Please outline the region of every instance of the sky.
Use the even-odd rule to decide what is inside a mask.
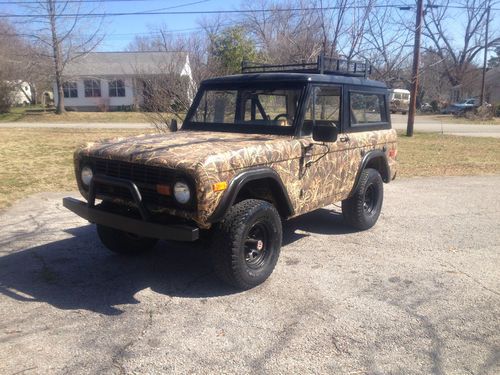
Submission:
[[[98,49],[102,51],[119,51],[125,49],[135,35],[147,35],[151,28],[161,25],[166,25],[169,30],[179,30],[184,33],[194,31],[190,29],[199,27],[198,21],[204,16],[199,14],[193,15],[151,15],[113,16],[106,17],[103,28],[106,38]],[[170,11],[195,11],[218,10],[233,10],[239,8],[240,2],[223,0],[144,0],[108,1],[104,0],[95,5],[98,12],[110,13],[158,10],[166,8]],[[27,10],[23,6],[14,3],[24,1],[36,1],[34,0],[12,0],[9,5],[7,1],[0,1],[0,13],[24,14]]]
[[[101,47],[102,50],[119,50],[124,49],[133,38],[135,34],[148,34],[154,26],[162,25],[166,25],[169,30],[179,30],[180,33],[192,32],[192,30],[185,30],[199,27],[198,21],[204,16],[197,14],[195,15],[148,15],[113,17],[110,18],[110,25],[106,27],[107,38]],[[151,1],[130,2],[122,3],[109,3],[105,4],[107,12],[123,12],[142,11],[154,9],[158,9],[181,6],[170,10],[175,11],[193,11],[214,10],[237,9],[239,4],[237,2],[220,0],[207,0],[197,4],[182,6],[182,5],[195,3],[198,0],[153,0]]]
[[[107,16],[104,21],[103,31],[106,37],[97,50],[104,51],[120,51],[126,49],[130,42],[134,39],[135,35],[146,36],[158,26],[164,25],[174,33],[190,33],[199,28],[199,21],[203,18],[203,14],[176,14],[174,15],[140,15],[118,16]],[[250,0],[127,0],[80,0],[83,2],[96,8],[95,12],[108,14],[120,12],[175,11],[200,11],[233,10],[241,9],[241,5]],[[24,2],[33,2],[37,0],[0,0],[0,14],[26,14],[26,7],[17,3]],[[491,29],[498,29],[498,24],[495,20],[499,12],[492,12]],[[222,14],[222,23],[231,24],[232,14]],[[459,35],[460,21],[448,26],[457,29]],[[411,3],[415,0],[407,1],[401,0],[400,3]],[[456,10],[458,19],[461,11]],[[206,17],[214,17],[213,13]],[[73,2],[78,0],[69,0]],[[89,29],[89,33],[93,31]]]

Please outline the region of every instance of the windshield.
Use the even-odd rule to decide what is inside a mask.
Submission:
[[[295,87],[275,85],[271,88],[260,87],[213,88],[207,87],[202,91],[200,100],[195,103],[190,116],[186,122],[187,128],[195,128],[199,130],[213,130],[237,132],[292,134],[299,105],[299,101],[303,90],[303,86]]]

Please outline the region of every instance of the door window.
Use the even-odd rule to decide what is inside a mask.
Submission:
[[[340,128],[340,119],[341,99],[340,94],[341,90],[340,87],[315,87],[309,101],[305,115],[304,120],[303,134],[307,135],[311,134],[313,125],[318,122],[331,122],[336,124]]]

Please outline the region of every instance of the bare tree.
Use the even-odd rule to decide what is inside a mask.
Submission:
[[[188,53],[184,52],[180,52],[162,51],[166,53],[155,54],[151,59],[150,64],[143,66],[139,65],[134,67],[136,86],[140,88],[143,97],[141,107],[149,121],[160,131],[164,131],[171,130],[172,119],[176,119],[182,123],[195,93],[195,88],[191,76]]]
[[[242,25],[255,40],[258,47],[262,53],[265,60],[274,63],[296,62],[309,61],[315,58],[321,51],[323,47],[321,24],[318,13],[300,9],[312,8],[311,2],[301,0],[297,1],[279,2],[264,0],[245,5],[249,12],[245,13],[241,21]],[[255,12],[256,8],[268,9],[268,12]]]
[[[427,49],[422,52],[421,57],[420,81],[419,88],[421,101],[426,101],[435,102],[434,107],[435,111],[440,106],[445,106],[449,100],[449,96],[451,85],[446,73],[445,66],[446,64],[440,56],[431,49]]]
[[[169,30],[167,25],[162,25],[150,29],[150,35],[146,36],[137,37],[127,46],[127,50],[132,51],[150,51],[173,52],[186,52],[189,56],[193,79],[195,85],[199,85],[202,80],[216,75],[208,60],[208,48],[210,41],[210,36],[212,33],[216,34],[220,30],[219,23],[215,17],[212,21],[204,20],[202,24],[197,31],[190,33],[174,33]]]
[[[25,35],[37,44],[36,54],[41,58],[49,58],[52,62],[52,75],[56,82],[57,96],[56,113],[60,114],[65,112],[64,103],[63,80],[64,69],[68,62],[77,58],[95,49],[105,36],[100,32],[103,18],[94,16],[97,9],[87,2],[81,1],[38,0],[25,5],[27,12],[27,18],[22,21],[23,27],[31,31]]]
[[[407,28],[401,26],[400,20],[394,13],[394,9],[388,8],[374,8],[367,19],[367,29],[363,36],[364,40],[364,49],[361,55],[372,63],[373,71],[373,77],[386,82],[392,87],[403,84],[404,85],[409,84],[409,57],[412,51],[409,47],[412,37],[412,32]]]
[[[485,27],[487,8],[493,4],[493,0],[464,0],[460,3],[464,9],[455,9],[449,6],[451,1],[447,0],[436,8],[429,8],[424,19],[424,27],[423,34],[427,37],[428,45],[442,60],[445,73],[452,86],[461,84],[464,78],[468,76],[471,70],[475,68],[475,61],[480,52],[484,50]],[[489,40],[488,47],[500,41],[498,30],[492,30]],[[450,27],[456,24],[457,19],[463,19],[464,26],[461,32],[457,32],[456,27]]]
[[[254,38],[267,59],[273,62],[297,62],[314,60],[321,53],[333,57],[338,57],[342,56],[350,60],[361,56],[365,45],[364,36],[367,30],[367,25],[375,0],[317,0],[309,1],[299,0],[283,2],[268,0],[263,0],[246,5],[249,12],[245,13],[241,21],[244,26]],[[255,12],[257,8],[267,9],[267,11]]]
[[[3,88],[9,87],[13,90],[16,90],[26,96],[26,100],[31,103],[35,103],[37,98],[37,88],[45,88],[47,85],[47,61],[45,60],[36,58],[36,46],[34,46],[20,34],[14,25],[4,20],[0,20],[0,80],[4,81]],[[21,90],[21,86],[25,86],[27,81],[31,88],[31,96],[26,90]]]

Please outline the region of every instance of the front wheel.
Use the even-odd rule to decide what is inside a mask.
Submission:
[[[158,240],[156,239],[138,236],[134,234],[98,224],[97,225],[97,233],[102,243],[111,251],[119,254],[134,255],[150,250],[157,244]]]
[[[279,257],[282,239],[282,226],[280,217],[274,206],[269,202],[253,199],[249,199],[240,202],[231,207],[220,223],[215,227],[212,245],[212,256],[216,275],[223,281],[239,289],[250,289],[264,282],[272,273]]]
[[[383,200],[383,181],[378,171],[371,168],[366,168],[361,174],[358,187],[355,193],[349,198],[342,202],[342,211],[345,221],[350,225],[361,230],[365,230],[374,226],[377,221],[381,211]]]

